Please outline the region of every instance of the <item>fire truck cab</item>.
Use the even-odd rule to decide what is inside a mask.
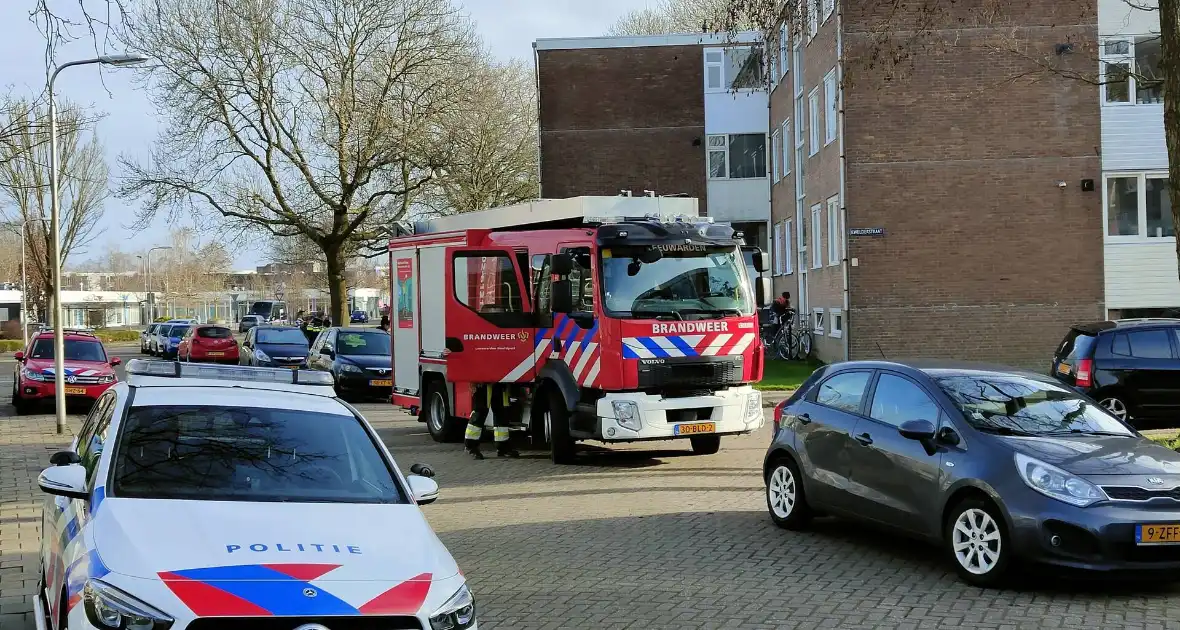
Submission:
[[[695,453],[716,453],[722,436],[752,432],[763,426],[762,397],[750,384],[761,379],[764,356],[758,337],[757,309],[771,301],[770,280],[749,274],[741,234],[698,216],[696,199],[652,197],[583,197],[533,202],[417,223],[415,233],[389,242],[394,384],[393,403],[416,412],[438,442],[460,441],[479,386],[501,383],[509,390],[510,405],[500,409],[514,429],[530,433],[534,442],[548,445],[554,463],[571,463],[577,440],[611,442],[689,439]],[[757,250],[751,258],[758,273],[766,272],[769,261]]]

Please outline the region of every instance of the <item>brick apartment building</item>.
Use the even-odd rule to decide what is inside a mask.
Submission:
[[[755,32],[725,38],[697,34],[641,37],[615,37],[539,40],[534,43],[539,91],[541,185],[542,197],[557,198],[585,195],[615,195],[626,189],[633,194],[684,195],[698,198],[701,213],[743,231],[749,244],[769,248],[770,186],[768,167],[768,100],[761,54],[761,37]]]
[[[791,291],[795,304],[814,329],[814,349],[822,360],[917,357],[950,357],[1044,367],[1070,323],[1104,318],[1103,191],[1093,183],[1101,177],[1100,148],[1104,149],[1098,88],[1089,83],[1041,73],[1034,81],[1017,78],[1026,69],[1013,54],[995,51],[994,43],[1017,34],[1016,46],[1054,50],[1058,43],[1098,40],[1098,8],[1078,14],[1078,3],[1041,0],[1006,5],[1012,19],[1029,29],[989,28],[967,18],[967,8],[953,6],[934,30],[956,44],[917,53],[887,80],[880,66],[869,69],[870,37],[888,18],[871,10],[880,4],[815,0],[797,38],[784,27],[769,45],[773,278],[776,291]],[[1093,57],[1065,52],[1064,63],[1092,71]]]

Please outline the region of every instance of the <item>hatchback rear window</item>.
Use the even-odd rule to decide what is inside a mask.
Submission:
[[[229,328],[221,327],[207,327],[203,328],[198,328],[197,335],[203,338],[218,339],[224,339],[232,337],[232,333]]]
[[[1059,347],[1055,357],[1059,361],[1074,361],[1092,356],[1097,337],[1072,328]]]

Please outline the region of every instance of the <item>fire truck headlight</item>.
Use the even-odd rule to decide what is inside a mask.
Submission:
[[[748,396],[745,409],[745,416],[747,423],[761,418],[762,414],[762,397],[760,392],[755,391]]]
[[[641,423],[640,416],[637,404],[632,401],[612,401],[612,406],[617,423],[621,426],[635,431],[639,431],[641,427]]]

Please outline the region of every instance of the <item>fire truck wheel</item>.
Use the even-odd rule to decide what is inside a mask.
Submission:
[[[574,463],[575,455],[575,442],[569,434],[569,414],[562,396],[556,391],[550,391],[548,398],[548,408],[544,411],[545,423],[548,428],[547,432],[549,439],[551,459],[554,464],[565,465]]]
[[[692,449],[694,454],[703,455],[708,455],[715,454],[719,451],[721,440],[721,436],[717,435],[705,435],[690,438]]]
[[[431,436],[436,442],[445,443],[454,443],[462,440],[465,425],[460,419],[452,417],[445,385],[435,381],[427,386],[426,402],[420,411],[425,417],[425,422]]]

